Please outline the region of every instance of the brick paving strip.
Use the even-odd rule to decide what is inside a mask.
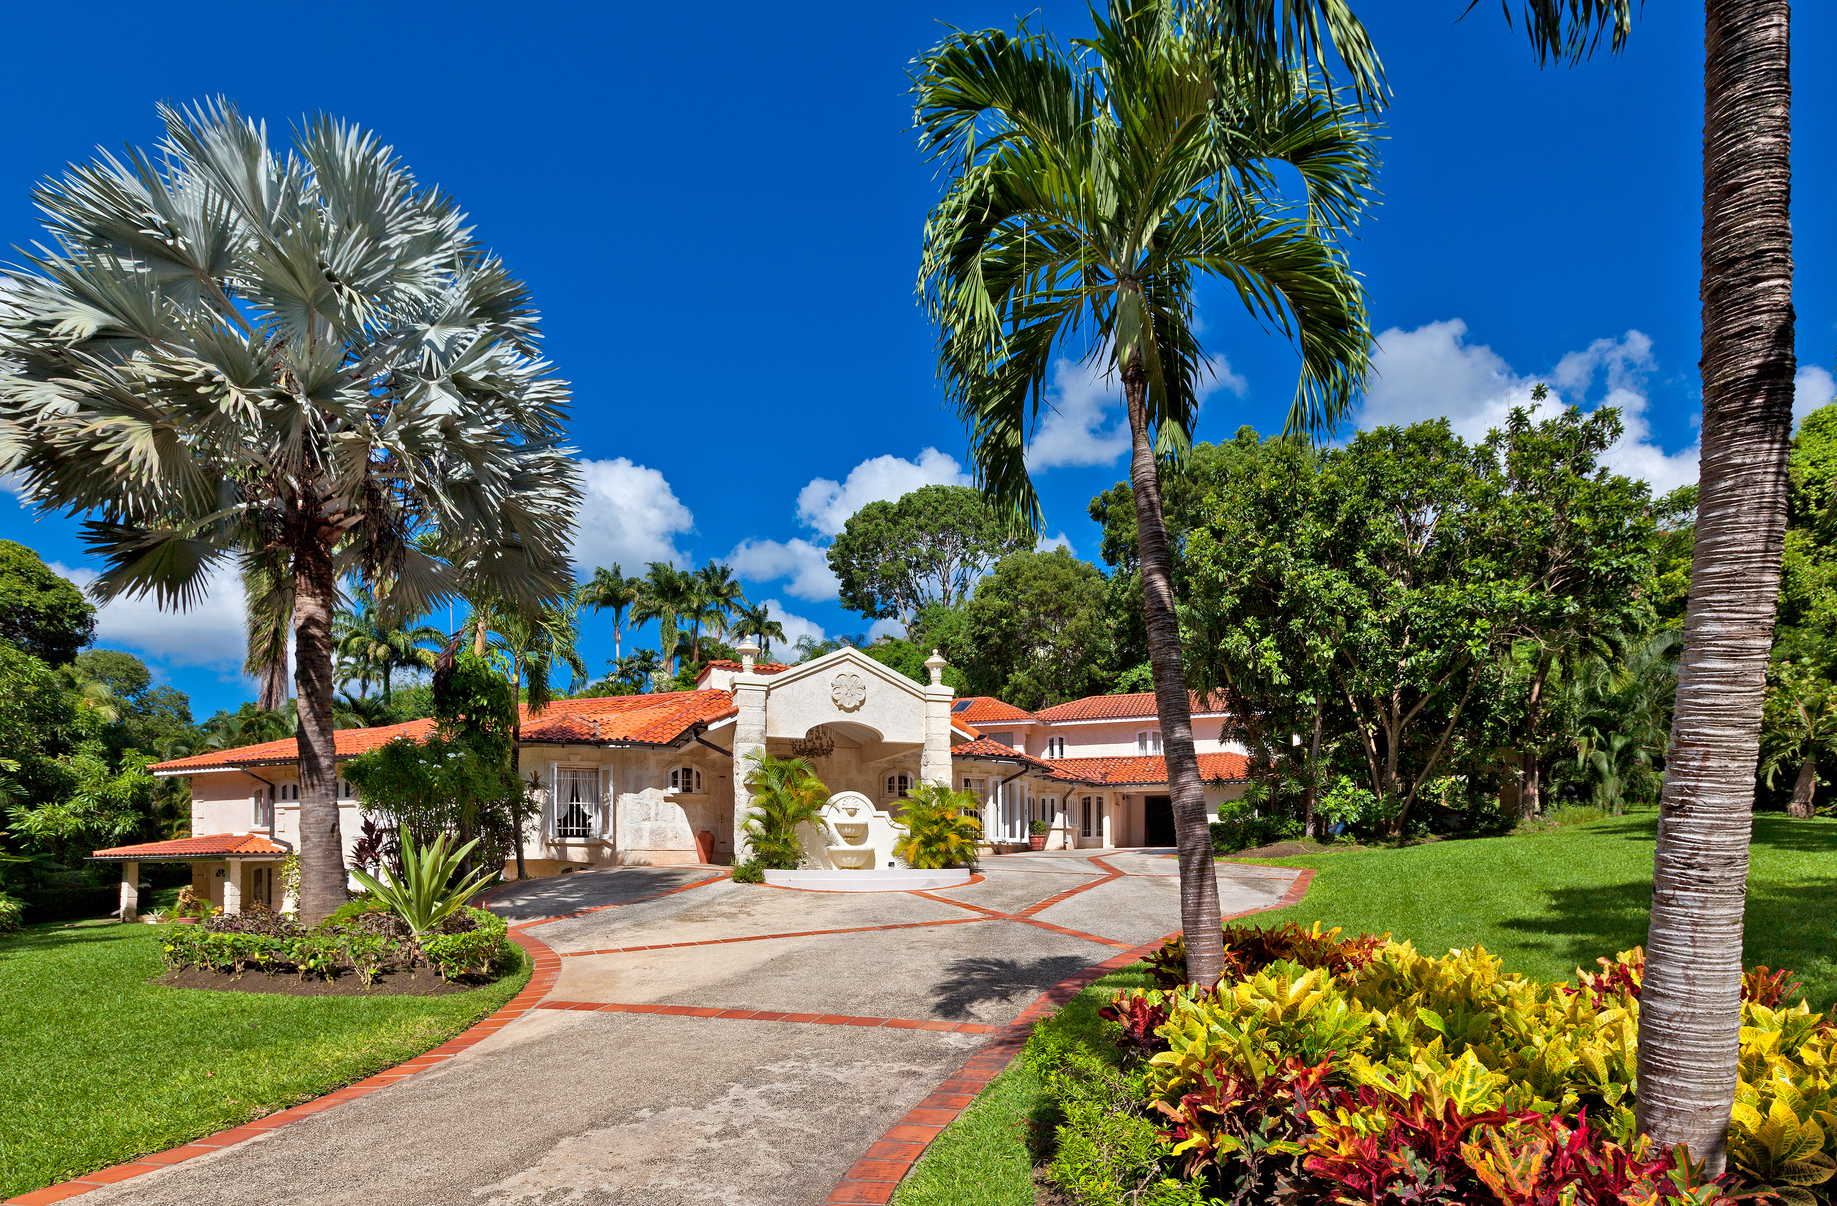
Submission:
[[[837,1184],[823,1206],[887,1203],[900,1182],[930,1144],[1020,1054],[1036,1023],[1056,1012],[1097,979],[1151,955],[1166,939],[1141,944],[1056,984],[986,1042],[963,1066],[875,1142]],[[1224,921],[1299,904],[1316,872],[1305,868],[1276,903],[1228,915]]]

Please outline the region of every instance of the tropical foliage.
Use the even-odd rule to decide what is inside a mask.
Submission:
[[[805,856],[799,828],[808,825],[821,832],[821,812],[830,794],[809,763],[801,758],[778,758],[760,751],[749,757],[744,786],[750,798],[749,815],[742,828],[748,850],[744,861],[756,863],[764,869],[797,870]]]
[[[895,852],[909,867],[924,869],[970,865],[975,861],[981,837],[980,801],[972,792],[951,790],[947,785],[927,783],[914,788],[898,814],[898,822],[907,832],[895,843]]]
[[[430,843],[417,843],[405,824],[399,828],[397,846],[399,867],[385,865],[383,879],[355,867],[350,874],[366,889],[400,918],[419,943],[491,879],[495,872],[464,875],[462,866],[476,844],[476,839],[454,849],[451,835],[443,832]]]

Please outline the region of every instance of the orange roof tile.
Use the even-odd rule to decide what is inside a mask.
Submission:
[[[675,745],[693,726],[710,724],[736,712],[731,695],[723,690],[698,691],[558,700],[533,717],[526,705],[520,706],[524,744],[581,742]],[[155,764],[149,770],[169,774],[247,766],[286,764],[298,761],[297,740],[292,738],[212,752]],[[420,738],[434,729],[434,720],[422,719],[391,726],[338,730],[335,734],[335,756],[344,760],[400,737]]]
[[[995,697],[979,696],[959,697],[953,702],[952,713],[953,719],[958,719],[981,728],[987,728],[998,722],[1032,722],[1036,719],[1034,715]]]
[[[986,759],[1017,762],[1057,777],[1056,764],[1039,759],[987,737],[980,737],[975,740],[954,746],[951,751],[953,758]]]
[[[1059,776],[1095,785],[1120,786],[1164,784],[1169,780],[1164,756],[1119,756],[1055,759],[1047,763]],[[1202,778],[1208,781],[1242,781],[1247,778],[1248,760],[1244,755],[1232,753],[1203,753],[1198,755]]]
[[[1049,722],[1120,719],[1152,718],[1157,715],[1155,696],[1150,692],[1086,697],[1045,709],[1036,714],[1039,720]],[[1190,705],[1195,714],[1217,714],[1227,711],[1223,696],[1217,695],[1204,702],[1197,694],[1191,694]]]
[[[289,848],[272,841],[264,835],[225,833],[119,847],[93,851],[91,858],[153,861],[186,859],[203,857],[284,856],[290,853]]]
[[[753,673],[761,675],[773,675],[792,668],[787,664],[755,661]],[[713,659],[703,664],[702,674],[709,669],[717,668],[739,672],[742,668],[741,663],[730,659]]]

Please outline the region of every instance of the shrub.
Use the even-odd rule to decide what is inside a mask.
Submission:
[[[173,911],[176,916],[201,917],[209,915],[211,911],[208,901],[199,895],[191,885],[184,885],[180,891]]]
[[[1298,818],[1283,816],[1261,816],[1252,804],[1244,801],[1230,801],[1220,805],[1219,819],[1209,825],[1214,853],[1226,854],[1301,837],[1304,831],[1302,823]]]
[[[756,855],[734,866],[731,875],[732,882],[744,884],[764,884],[766,865]]]
[[[15,932],[21,928],[26,907],[23,901],[0,890],[0,934],[7,934]]]
[[[927,869],[973,864],[982,830],[978,816],[979,802],[972,793],[955,791],[942,784],[924,784],[914,789],[899,818],[907,833],[895,842],[894,852],[912,868]]]
[[[818,778],[808,762],[801,758],[777,758],[761,752],[751,755],[744,784],[751,797],[751,814],[744,828],[751,855],[767,869],[796,870],[804,858],[799,827],[806,824],[822,829],[821,812],[829,797],[828,789]]]
[[[452,980],[464,975],[487,975],[502,955],[509,927],[504,919],[486,911],[468,907],[464,911],[470,924],[467,928],[437,935],[422,942],[422,953],[445,980]]]
[[[34,887],[22,889],[19,898],[24,906],[22,922],[30,924],[106,917],[119,908],[119,888],[115,886],[71,886],[67,887]]]
[[[351,873],[376,899],[389,907],[408,927],[416,941],[433,932],[442,921],[464,907],[466,901],[490,879],[490,873],[482,871],[459,883],[464,858],[479,844],[476,839],[456,849],[450,849],[450,835],[443,833],[430,844],[418,847],[405,825],[401,827],[398,840],[400,869],[386,868],[388,883],[381,882],[367,872],[354,868]]]

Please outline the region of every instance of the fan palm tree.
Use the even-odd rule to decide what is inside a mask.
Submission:
[[[692,624],[692,662],[700,664],[699,641],[704,625],[716,636],[724,636],[728,631],[730,618],[746,601],[741,584],[735,579],[730,566],[711,561],[695,573],[695,604],[690,613]]]
[[[770,660],[770,640],[775,638],[781,641],[786,639],[782,623],[770,618],[768,605],[762,602],[756,606],[742,602],[737,609],[738,621],[732,629],[737,636],[757,636],[761,643],[761,659]]]
[[[384,708],[392,704],[392,673],[399,669],[417,667],[432,670],[436,654],[427,645],[443,645],[447,635],[426,625],[405,629],[384,618],[371,591],[358,589],[351,609],[340,609],[333,617],[334,650],[342,664],[339,673],[339,685],[356,680],[365,691],[373,681],[381,685]]]
[[[632,607],[631,617],[634,626],[655,619],[659,626],[659,647],[664,657],[663,673],[669,678],[674,678],[676,666],[675,652],[680,619],[695,610],[697,593],[694,574],[690,571],[676,569],[672,563],[650,562],[640,587],[640,597]]]
[[[220,100],[182,111],[161,107],[167,133],[156,156],[137,149],[77,166],[34,192],[53,244],[10,278],[0,348],[0,471],[15,473],[39,508],[90,512],[84,540],[107,568],[93,588],[100,598],[153,595],[160,605],[183,610],[199,601],[213,566],[253,548],[276,550],[292,583],[301,788],[300,909],[304,921],[320,921],[347,898],[335,791],[332,620],[342,576],[358,573],[391,615],[419,615],[458,592],[488,586],[523,605],[558,604],[570,586],[566,552],[579,500],[578,470],[561,442],[568,388],[539,357],[539,330],[527,290],[472,238],[463,213],[439,190],[424,188],[376,136],[323,115],[302,123],[289,150],[270,147],[267,129]],[[414,538],[437,528],[448,556],[429,557]]]
[[[641,579],[624,577],[620,566],[616,562],[609,571],[602,567],[596,567],[592,578],[580,587],[577,597],[578,606],[592,608],[595,612],[608,611],[612,612],[615,647],[615,661],[621,657],[621,637],[625,615],[640,598]]]
[[[1037,527],[1040,509],[1025,461],[1027,440],[1042,418],[1055,358],[1074,353],[1120,377],[1132,438],[1132,472],[1151,665],[1179,836],[1183,926],[1191,978],[1209,986],[1223,970],[1220,918],[1204,788],[1194,747],[1157,461],[1181,456],[1188,445],[1207,365],[1192,322],[1192,289],[1200,276],[1218,277],[1261,319],[1293,337],[1301,353],[1301,379],[1287,427],[1299,435],[1331,426],[1350,408],[1372,346],[1362,289],[1331,240],[1365,205],[1374,160],[1371,130],[1303,74],[1273,69],[1285,42],[1279,30],[1262,47],[1235,36],[1231,4],[1178,9],[1170,0],[1111,0],[1107,15],[1092,11],[1096,35],[1072,53],[1030,29],[953,34],[921,60],[915,90],[921,146],[946,166],[951,184],[927,220],[920,291],[939,336],[939,372],[969,431],[972,459],[985,496],[1015,519]],[[1297,167],[1308,188],[1303,212],[1277,194],[1271,169],[1279,161]],[[1321,0],[1322,13],[1344,6]]]

